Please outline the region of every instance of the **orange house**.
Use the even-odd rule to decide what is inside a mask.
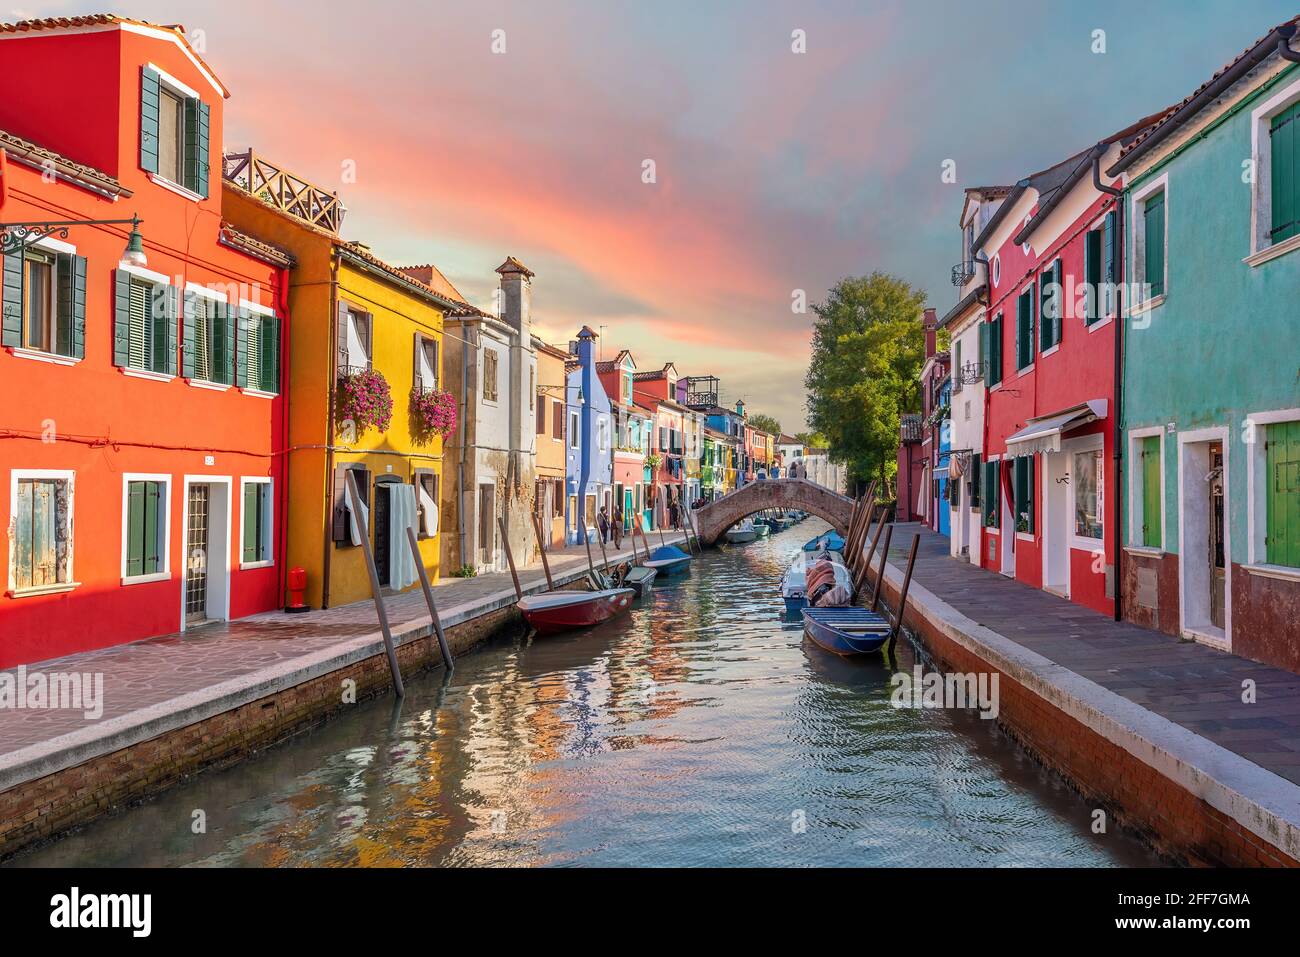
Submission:
[[[226,88],[177,27],[161,27],[108,15],[0,25],[0,50],[9,87],[0,102],[0,241],[3,245],[3,348],[0,352],[0,515],[5,525],[3,591],[0,595],[0,668],[241,617],[281,605],[284,567],[279,517],[284,513],[282,363],[289,342],[284,290],[288,256],[229,227],[221,217],[220,158]],[[138,235],[130,223],[84,224],[138,218]]]

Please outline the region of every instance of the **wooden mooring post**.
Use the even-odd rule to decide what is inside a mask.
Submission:
[[[870,571],[871,563],[876,551],[880,536],[885,526],[884,516],[882,513],[882,521],[876,525],[876,529],[871,541],[870,549],[866,554],[859,570],[854,574],[854,593],[857,594],[865,586]]]
[[[435,636],[439,646],[444,665],[449,670],[454,669],[454,662],[434,600],[431,585],[419,550],[417,537],[414,529],[408,526],[406,530],[409,544],[414,558],[426,603],[431,619],[431,636]]]
[[[897,610],[887,644],[891,651],[902,626],[907,598],[919,544],[920,536],[917,532],[914,536],[902,585]]]
[[[885,538],[881,554],[881,567],[880,572],[875,582],[870,606],[870,610],[875,611],[877,607],[882,584],[886,569],[888,552],[892,536],[893,525],[888,523],[885,527]]]
[[[353,469],[348,468],[344,470],[349,502],[349,518],[356,537],[360,539],[372,590],[372,594],[381,628],[394,689],[396,694],[400,697],[404,696],[404,685],[384,603],[368,528],[362,529],[358,518],[359,513],[360,497]]]
[[[540,553],[544,572],[548,587],[548,591],[554,591],[554,585],[550,569],[545,542],[542,533],[542,527],[540,517],[537,512],[533,512],[533,519],[534,525],[538,540]]]
[[[508,529],[504,516],[498,516],[497,520],[502,537],[502,541],[517,598],[517,600],[522,600],[523,596],[520,582],[517,572],[508,535]]]

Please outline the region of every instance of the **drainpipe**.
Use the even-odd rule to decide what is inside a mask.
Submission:
[[[458,426],[458,473],[457,506],[459,554],[461,562],[456,571],[468,564],[473,564],[466,556],[466,535],[465,516],[466,504],[465,471],[466,437],[468,405],[468,367],[471,333],[467,321],[460,324],[462,357],[460,388],[460,416]],[[473,343],[476,369],[478,357],[478,336],[476,327],[473,331]]]
[[[1300,63],[1300,52],[1294,51],[1289,47],[1289,41],[1294,35],[1297,28],[1293,24],[1278,28],[1279,37],[1277,51],[1282,58],[1291,62]]]
[[[326,449],[326,467],[324,479],[324,501],[329,504],[324,510],[322,609],[329,608],[332,555],[334,548],[332,535],[333,523],[333,493],[334,449],[337,425],[336,420],[336,401],[339,369],[337,363],[337,328],[339,296],[339,272],[340,252],[335,246],[330,264],[330,328],[334,330],[334,335],[329,338],[329,376],[327,388],[328,426]]]
[[[1115,485],[1113,498],[1113,533],[1115,546],[1114,621],[1122,621],[1122,593],[1123,529],[1122,525],[1124,449],[1122,422],[1123,414],[1123,347],[1126,322],[1123,311],[1123,278],[1126,266],[1126,260],[1123,191],[1103,184],[1100,177],[1100,163],[1104,144],[1099,144],[1093,158],[1092,173],[1094,189],[1115,198],[1117,267],[1120,279],[1116,283],[1116,320],[1118,325],[1114,338],[1114,380],[1115,408],[1113,412],[1113,450]]]

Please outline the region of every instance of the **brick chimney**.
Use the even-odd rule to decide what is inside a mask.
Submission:
[[[531,279],[535,274],[511,255],[495,270],[500,276],[500,318],[514,327],[523,335],[529,335],[531,323]]]
[[[935,308],[925,308],[923,315],[923,328],[925,332],[925,358],[935,357],[937,350],[937,312]]]

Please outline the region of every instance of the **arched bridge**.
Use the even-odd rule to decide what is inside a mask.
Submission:
[[[725,495],[694,513],[701,542],[706,545],[714,544],[732,525],[750,515],[769,509],[799,509],[821,517],[842,534],[846,534],[854,503],[852,499],[814,482],[801,478],[761,480],[755,481]]]

